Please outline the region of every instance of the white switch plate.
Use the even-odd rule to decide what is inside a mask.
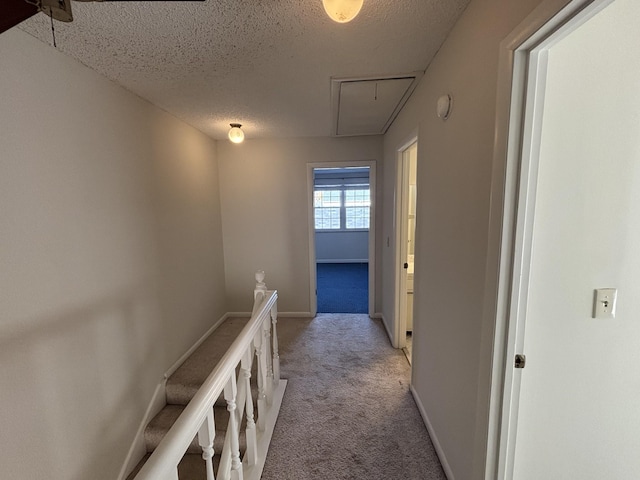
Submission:
[[[616,305],[617,301],[617,289],[613,288],[607,288],[605,289],[599,289],[595,290],[594,298],[593,313],[592,318],[610,319],[615,318]]]

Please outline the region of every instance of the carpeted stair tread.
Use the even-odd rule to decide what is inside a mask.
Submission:
[[[229,318],[215,330],[173,374],[166,382],[166,398],[167,404],[176,405],[186,405],[192,398],[241,331],[248,322],[249,318]]]
[[[183,458],[178,466],[178,471],[180,480],[206,480],[206,469],[204,460],[202,458],[201,454],[186,454]],[[127,478],[127,480],[133,480],[137,474],[149,458],[151,454],[146,454],[143,458]],[[218,466],[218,458],[214,456],[214,471],[217,472]]]
[[[149,423],[145,429],[145,441],[147,452],[153,452],[157,447],[176,420],[184,410],[184,406],[174,405],[166,405]],[[222,452],[224,444],[225,431],[227,427],[229,419],[229,413],[225,407],[214,407],[214,417],[216,429],[216,435],[214,441],[214,451],[218,454]],[[243,455],[246,449],[246,437],[244,431],[246,422],[243,420],[239,438],[240,450],[240,454]],[[198,454],[202,452],[201,448],[198,443],[196,435],[192,441],[186,453]]]

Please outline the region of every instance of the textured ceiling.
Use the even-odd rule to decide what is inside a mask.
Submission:
[[[74,22],[67,24],[55,23],[58,49],[214,138],[224,138],[231,122],[241,122],[248,138],[264,137],[327,136],[331,131],[330,77],[382,75],[424,70],[470,0],[366,0],[358,17],[348,24],[333,23],[325,14],[321,0],[208,0],[204,2],[115,2],[93,3],[73,2]],[[19,28],[51,44],[50,17],[39,14],[21,24]]]

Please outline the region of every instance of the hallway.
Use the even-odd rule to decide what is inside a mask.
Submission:
[[[320,314],[313,319],[281,318],[278,322],[278,331],[282,377],[289,381],[263,473],[262,480],[288,479],[297,480],[325,478],[338,479],[387,479],[444,480],[445,476],[423,422],[409,390],[410,369],[403,352],[392,348],[380,321],[361,314]]]

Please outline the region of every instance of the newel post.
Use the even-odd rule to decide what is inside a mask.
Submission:
[[[262,270],[258,270],[255,274],[256,285],[254,291],[254,304],[256,304],[266,296],[267,288],[264,282],[265,276],[265,272]],[[260,297],[260,300],[257,299]]]

